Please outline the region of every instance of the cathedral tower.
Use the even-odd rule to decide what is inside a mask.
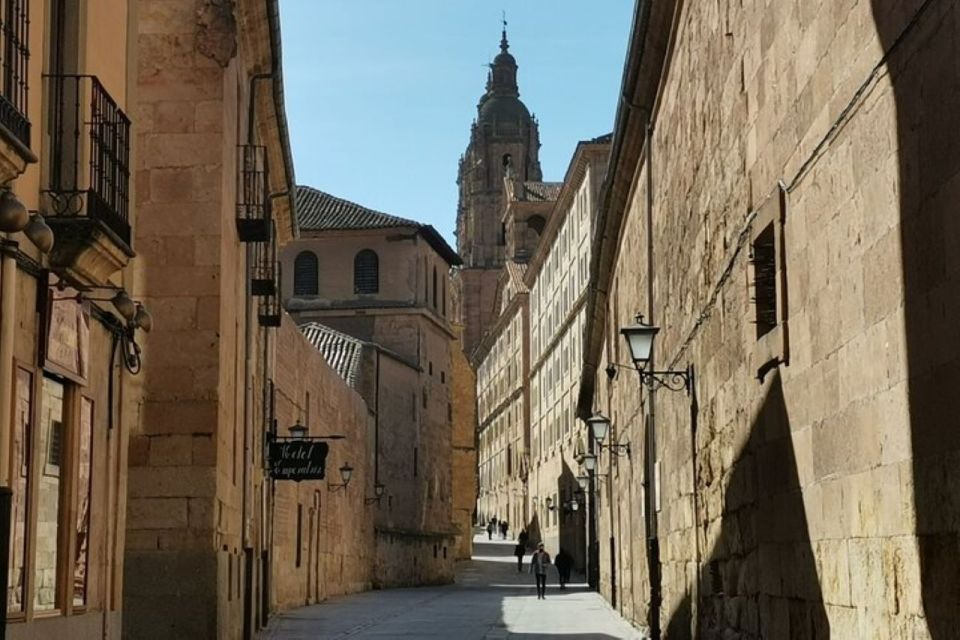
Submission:
[[[459,198],[456,235],[458,252],[465,263],[459,275],[455,301],[460,320],[465,326],[465,348],[469,354],[482,336],[493,317],[493,304],[500,268],[504,265],[506,245],[501,217],[505,203],[504,178],[508,176],[520,181],[541,181],[542,175],[538,157],[540,146],[538,124],[519,97],[516,60],[509,52],[505,22],[499,52],[490,65],[486,89],[477,106],[478,114],[471,128],[470,142],[460,160],[458,176]]]

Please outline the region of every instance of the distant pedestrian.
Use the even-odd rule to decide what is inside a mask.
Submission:
[[[526,529],[522,529],[518,537],[518,543],[526,549],[529,539],[529,535]]]
[[[518,541],[516,545],[514,550],[514,554],[517,558],[518,565],[518,572],[522,572],[523,557],[524,557],[526,550],[526,546]]]
[[[538,599],[545,599],[545,594],[547,573],[547,569],[550,564],[550,556],[544,549],[543,543],[539,543],[536,551],[532,554],[530,564],[530,572],[535,575]]]
[[[494,525],[492,519],[488,524],[486,528],[488,535],[488,540],[492,540],[492,534],[494,530]]]
[[[560,589],[564,591],[565,585],[569,582],[573,559],[562,547],[555,558],[555,564],[557,568],[559,577]]]
[[[500,526],[500,530],[502,539],[506,540],[508,535],[509,525],[507,521],[501,521]]]

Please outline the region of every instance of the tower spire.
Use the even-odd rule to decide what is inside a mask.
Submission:
[[[509,47],[506,30],[508,24],[506,19],[505,10],[502,13],[502,22],[503,26],[502,31],[502,36],[501,40],[500,47],[502,53],[506,53]]]

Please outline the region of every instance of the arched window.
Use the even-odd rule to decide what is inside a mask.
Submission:
[[[354,262],[354,291],[358,294],[374,294],[379,292],[379,262],[378,255],[373,250],[365,249],[356,254]]]
[[[294,263],[294,275],[293,292],[294,296],[314,296],[318,295],[318,257],[311,251],[302,251],[296,257]]]
[[[538,215],[534,215],[527,219],[527,224],[529,228],[533,229],[538,235],[542,234],[545,227],[545,219]]]

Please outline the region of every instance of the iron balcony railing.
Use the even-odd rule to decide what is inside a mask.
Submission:
[[[98,221],[130,247],[129,205],[130,121],[96,76],[62,74],[47,76],[49,92],[50,146],[48,153],[46,204],[51,217],[87,217]]]
[[[239,238],[242,242],[268,242],[271,236],[269,199],[267,195],[268,179],[268,166],[265,146],[248,144],[238,147],[238,172],[236,225]]]
[[[0,0],[0,57],[0,124],[14,137],[28,149],[31,144],[31,125],[27,117],[28,73],[29,49],[28,45],[29,21],[29,0]]]

